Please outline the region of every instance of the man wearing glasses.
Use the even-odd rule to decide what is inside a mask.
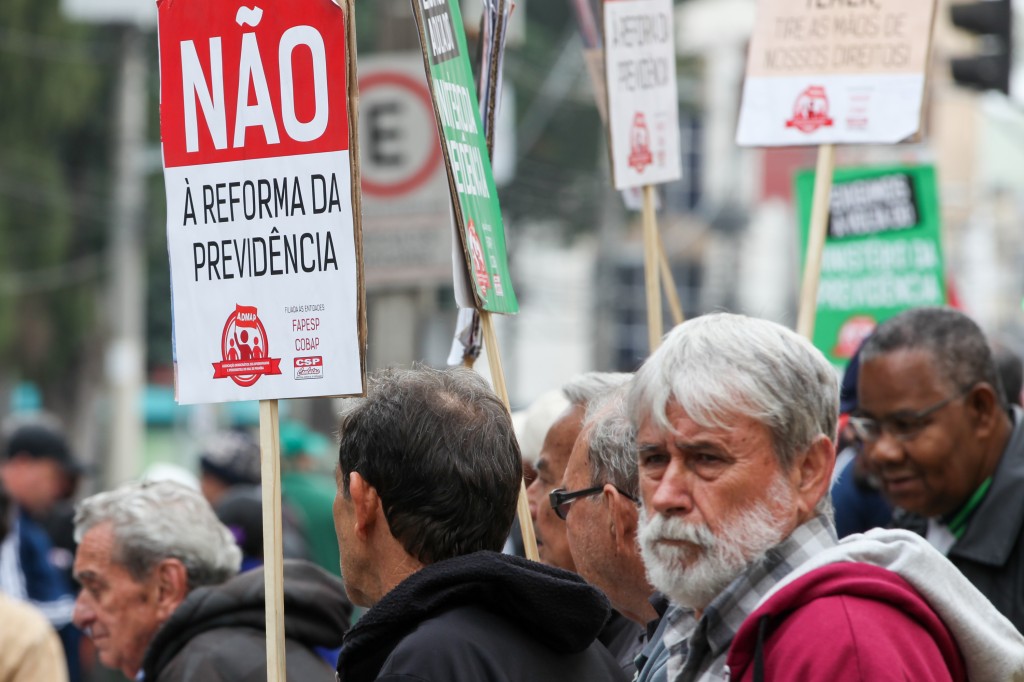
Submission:
[[[838,378],[826,358],[805,339],[775,323],[737,315],[715,314],[694,318],[676,327],[637,373],[630,392],[630,410],[637,432],[639,489],[642,502],[638,535],[649,580],[673,602],[663,621],[662,649],[640,671],[641,680],[651,665],[663,665],[671,682],[798,680],[802,682],[939,682],[969,680],[1024,680],[1024,638],[955,567],[919,536],[905,531],[877,530],[837,541],[828,497],[838,416]]]
[[[542,563],[572,571],[576,570],[567,540],[564,521],[556,516],[549,504],[549,495],[552,490],[561,486],[564,472],[575,442],[582,428],[584,416],[590,402],[606,395],[629,380],[632,375],[625,373],[589,372],[577,376],[564,385],[562,390],[569,404],[550,427],[544,439],[536,465],[537,476],[527,489],[534,524],[539,555]]]
[[[858,411],[851,419],[869,465],[881,481],[883,493],[900,510],[893,523],[917,531],[948,558],[1020,630],[1024,630],[1024,437],[1020,409],[1008,406],[989,344],[979,327],[964,314],[950,309],[925,308],[908,311],[880,325],[866,343],[861,356]]]
[[[638,503],[635,432],[624,406],[628,386],[623,386],[610,395],[590,403],[582,431],[574,446],[563,478],[564,486],[551,492],[549,498],[551,506],[557,516],[565,521],[569,546],[578,573],[606,594],[614,607],[632,627],[622,627],[615,638],[605,642],[630,677],[636,672],[635,659],[646,640],[645,629],[653,631],[660,616],[651,600],[654,591],[647,579],[637,543]]]
[[[574,572],[578,570],[569,547],[565,519],[550,503],[552,490],[560,487],[564,493],[563,478],[567,464],[581,430],[588,407],[627,383],[633,375],[627,373],[589,372],[574,377],[561,388],[569,404],[553,423],[546,434],[536,465],[537,476],[527,490],[537,540],[539,557],[542,563]],[[630,661],[643,628],[614,610],[613,614],[597,638],[620,664]],[[570,499],[555,506],[561,510],[571,503]]]

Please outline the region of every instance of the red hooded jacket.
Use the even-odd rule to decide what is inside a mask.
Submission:
[[[937,682],[959,682],[967,680],[964,662],[957,644],[943,622],[909,583],[892,571],[865,563],[841,562],[819,567],[779,590],[748,617],[733,640],[727,659],[732,682],[887,682],[892,681]]]

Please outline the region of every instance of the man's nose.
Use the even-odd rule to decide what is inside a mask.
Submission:
[[[686,514],[693,510],[692,483],[692,474],[679,460],[673,459],[651,493],[648,503],[651,510],[667,516]]]
[[[863,443],[863,454],[870,469],[877,470],[900,463],[904,460],[905,454],[903,443],[898,439],[891,435],[888,430],[883,428],[876,441]]]
[[[539,478],[535,478],[527,488],[527,496],[530,513],[532,519],[535,524],[537,520],[538,508],[537,496],[539,493],[540,487]]]
[[[91,605],[87,603],[88,598],[84,589],[76,599],[72,618],[74,625],[85,632],[97,618],[94,610]]]

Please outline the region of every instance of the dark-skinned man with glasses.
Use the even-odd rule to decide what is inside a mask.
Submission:
[[[578,573],[605,593],[622,618],[618,628],[606,629],[601,639],[617,657],[622,668],[632,677],[636,671],[635,659],[656,627],[668,602],[654,591],[647,579],[637,540],[638,522],[638,487],[635,431],[626,408],[627,385],[608,396],[590,403],[581,433],[575,443],[563,479],[564,488],[553,490],[549,496],[551,507],[558,517],[565,520],[569,546]]]
[[[951,309],[923,308],[905,312],[880,325],[862,348],[858,388],[859,408],[850,421],[863,445],[868,464],[881,482],[883,493],[897,509],[893,525],[917,531],[942,553],[1020,630],[1024,631],[1024,436],[1020,408],[1008,406],[989,344],[980,328],[967,316]]]

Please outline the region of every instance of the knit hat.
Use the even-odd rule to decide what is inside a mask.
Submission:
[[[260,448],[258,442],[248,434],[238,431],[225,431],[215,435],[204,445],[199,458],[202,471],[219,479],[228,485],[245,484],[256,484],[260,482]]]
[[[84,470],[73,458],[67,440],[60,431],[45,425],[32,423],[17,427],[11,434],[7,442],[6,451],[6,457],[10,459],[19,456],[26,456],[36,459],[51,459],[57,462],[69,473],[80,473]]]

